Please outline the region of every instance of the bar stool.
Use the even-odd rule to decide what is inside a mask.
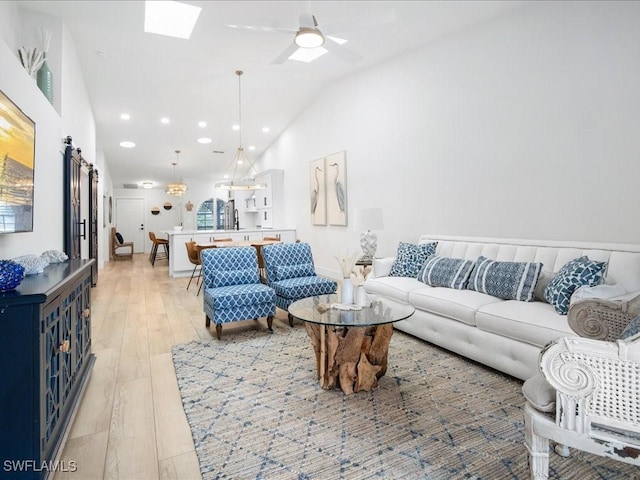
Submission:
[[[156,233],[149,231],[149,237],[153,244],[149,258],[149,259],[153,267],[156,260],[166,259],[169,260],[169,241],[166,239],[158,239],[155,234]],[[161,244],[164,248],[164,252],[158,253],[158,248]]]

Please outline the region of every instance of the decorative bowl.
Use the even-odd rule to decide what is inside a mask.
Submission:
[[[174,231],[182,231],[182,228],[184,227],[180,226],[175,226],[173,227]]]
[[[13,290],[20,284],[24,277],[24,267],[21,265],[11,260],[0,260],[0,292],[5,292]]]

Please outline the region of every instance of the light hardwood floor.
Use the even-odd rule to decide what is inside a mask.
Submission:
[[[171,355],[171,346],[197,339],[213,339],[215,346],[215,327],[206,328],[202,304],[202,293],[198,296],[195,280],[187,292],[188,278],[173,279],[168,276],[167,260],[159,261],[152,267],[146,254],[135,254],[132,260],[111,261],[99,271],[98,284],[92,291],[92,340],[96,363],[61,457],[67,466],[72,460],[77,466],[77,471],[56,473],[55,480],[123,479],[130,480],[175,479],[200,479],[199,466],[191,434],[182,406]],[[251,320],[225,326],[222,335],[250,328],[266,328],[266,320],[260,318],[259,325]],[[287,325],[286,312],[278,309],[275,321]]]

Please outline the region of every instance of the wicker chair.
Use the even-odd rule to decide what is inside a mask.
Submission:
[[[569,447],[640,466],[640,345],[640,333],[623,340],[607,341],[576,337],[563,337],[548,344],[540,353],[540,374],[528,379],[523,386],[523,392],[527,400],[524,410],[525,430],[525,443],[528,451],[531,479],[548,479],[550,440],[556,443],[555,451],[562,456],[569,456]],[[640,296],[630,300],[613,302],[594,299],[578,301],[569,313],[571,326],[580,325],[575,333],[587,333],[609,339],[620,334],[632,318],[638,315]]]
[[[117,232],[115,227],[111,227],[111,259],[116,260],[123,259],[132,260],[134,251],[134,242],[124,242],[122,236]]]
[[[573,331],[583,337],[599,340],[612,341],[617,340],[622,332],[631,320],[640,314],[640,296],[625,300],[617,300],[587,299],[576,302],[571,305],[568,314],[568,322]]]

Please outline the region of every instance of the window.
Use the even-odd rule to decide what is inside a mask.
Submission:
[[[197,211],[196,220],[196,230],[210,230],[214,229],[214,199],[208,199],[203,202],[199,207]]]

